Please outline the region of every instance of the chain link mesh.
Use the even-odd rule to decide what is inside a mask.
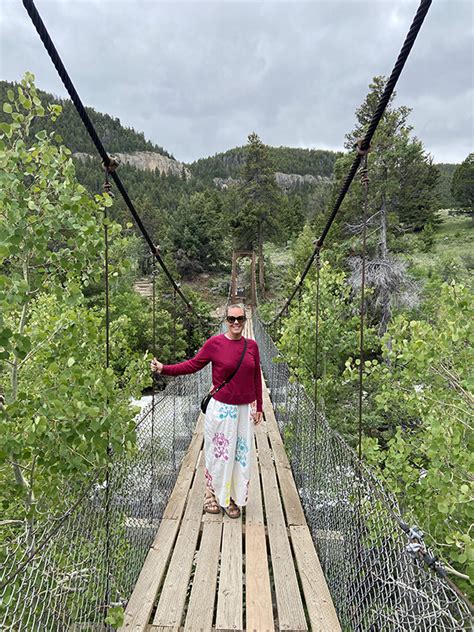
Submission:
[[[35,528],[33,546],[30,532],[22,525],[7,526],[11,535],[1,551],[0,586],[0,629],[13,632],[83,630],[87,632],[110,629],[104,623],[109,606],[123,605],[128,601],[158,527],[196,423],[200,400],[208,389],[211,381],[209,366],[198,373],[175,378],[138,416],[136,428],[137,446],[133,455],[110,459],[108,494],[105,472],[96,473],[86,487],[71,494],[70,511],[59,519],[51,516]]]
[[[401,526],[403,522],[395,499],[382,489],[381,484],[360,461],[356,454],[337,432],[331,429],[324,417],[316,413],[314,403],[299,383],[292,380],[289,367],[283,360],[262,322],[254,316],[254,334],[260,349],[261,362],[278,423],[288,454],[307,520],[342,627],[359,632],[419,632],[464,631],[473,629],[468,606],[445,581],[406,551],[408,538]]]

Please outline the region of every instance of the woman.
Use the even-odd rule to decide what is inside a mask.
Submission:
[[[262,422],[262,389],[258,343],[248,338],[245,354],[235,375],[210,400],[206,413],[204,431],[206,494],[204,509],[207,513],[218,514],[223,509],[230,518],[240,517],[240,506],[246,505],[250,475],[250,457],[253,444],[253,425]],[[226,310],[227,332],[208,339],[195,357],[187,361],[172,365],[164,365],[154,358],[151,363],[152,370],[165,375],[182,375],[196,372],[211,362],[213,389],[219,386],[236,370],[244,350],[245,340],[242,334],[246,319],[244,307],[231,304]]]

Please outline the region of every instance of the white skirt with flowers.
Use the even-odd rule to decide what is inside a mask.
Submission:
[[[247,504],[250,475],[250,460],[253,443],[254,423],[250,413],[255,409],[251,404],[238,405],[226,404],[211,398],[206,413],[204,432],[204,444],[206,468],[205,472],[207,488],[215,495],[218,504],[223,507],[229,507],[231,497],[237,505],[242,506]]]

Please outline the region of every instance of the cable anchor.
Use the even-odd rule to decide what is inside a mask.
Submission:
[[[109,180],[109,174],[116,171],[120,164],[120,160],[114,155],[109,156],[109,161],[107,165],[103,160],[102,165],[105,172],[104,191],[113,198],[114,194],[112,190],[112,185]]]
[[[409,544],[404,548],[413,559],[423,561],[429,568],[433,568],[439,576],[444,577],[446,576],[446,571],[440,564],[435,556],[428,551],[424,542],[424,534],[422,530],[415,526],[412,526],[408,532]]]
[[[361,139],[358,139],[354,145],[354,147],[357,151],[357,152],[360,156],[364,156],[368,154],[368,153],[372,151],[372,149],[370,145],[366,148],[363,147],[363,145],[364,139],[360,138]]]

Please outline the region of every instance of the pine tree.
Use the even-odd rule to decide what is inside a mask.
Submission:
[[[266,237],[270,237],[278,231],[279,215],[281,203],[281,194],[276,183],[274,166],[271,160],[267,146],[263,144],[258,135],[254,132],[249,135],[241,177],[242,181],[239,187],[241,206],[231,219],[231,225],[234,231],[235,246],[240,249],[258,249],[259,257],[259,279],[261,292],[264,296],[263,242]]]
[[[454,173],[451,188],[451,192],[457,203],[461,206],[462,212],[474,217],[474,153],[470,153],[467,157],[456,169]]]
[[[439,174],[430,157],[426,153],[420,140],[412,137],[412,128],[407,121],[411,109],[405,106],[393,107],[394,93],[374,136],[368,158],[370,185],[369,211],[366,226],[369,236],[370,261],[367,268],[368,280],[374,289],[374,301],[380,321],[380,332],[384,333],[391,318],[393,300],[411,296],[409,279],[405,273],[405,264],[390,253],[390,240],[398,237],[402,232],[411,231],[417,232],[435,222],[436,198],[436,187]],[[365,101],[356,112],[357,122],[355,129],[346,137],[346,147],[352,150],[357,140],[364,136],[385,87],[386,79],[380,76],[374,78]],[[362,187],[355,182],[348,197],[350,211],[345,213],[346,226],[352,234],[360,234],[364,225],[360,221],[362,205]],[[353,281],[356,286],[360,283],[360,260],[352,259]],[[353,150],[350,155],[344,157],[338,167],[345,166],[353,161]]]

